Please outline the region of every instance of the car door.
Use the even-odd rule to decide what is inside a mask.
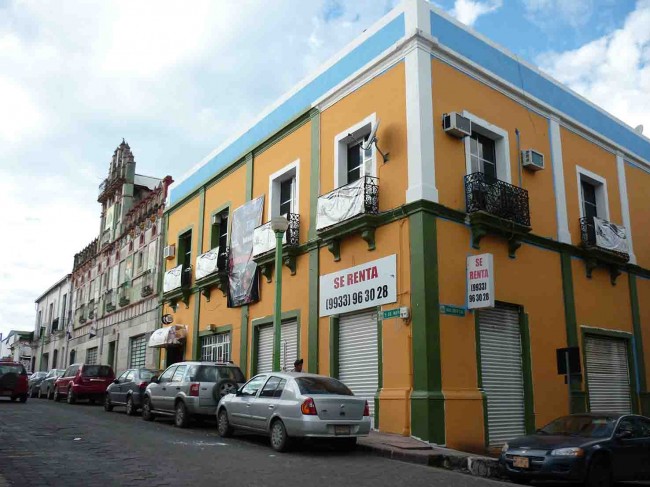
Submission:
[[[152,383],[148,388],[149,393],[152,405],[154,409],[164,409],[166,390],[177,367],[176,365],[171,365],[160,376],[157,383]]]
[[[625,416],[620,419],[614,434],[612,449],[613,451],[613,457],[614,477],[618,480],[629,480],[637,478],[637,474],[646,468],[641,461],[644,455],[644,441],[640,429],[640,424],[634,416]]]
[[[184,384],[183,379],[188,366],[186,365],[179,365],[173,375],[169,384],[168,384],[164,402],[166,411],[173,411],[175,406],[175,398],[182,393],[189,394],[189,390],[184,390]]]
[[[252,403],[268,376],[265,373],[254,377],[249,382],[245,384],[232,400],[229,404],[228,408],[230,413],[232,423],[238,426],[247,428],[251,428],[251,409]]]
[[[128,373],[120,385],[120,392],[121,402],[126,403],[126,399],[128,394],[134,387],[135,382],[137,377],[137,371],[132,369],[128,371]]]
[[[268,379],[257,396],[251,400],[250,411],[250,426],[255,429],[261,431],[266,431],[269,420],[275,409],[277,401],[275,394],[277,388],[283,380],[279,377],[271,375]]]
[[[636,419],[639,425],[640,439],[643,443],[643,447],[640,453],[640,465],[639,469],[640,473],[639,480],[650,480],[650,419],[638,416]]]
[[[121,385],[129,371],[125,371],[107,388],[108,394],[109,392],[110,401],[114,403],[122,403]]]

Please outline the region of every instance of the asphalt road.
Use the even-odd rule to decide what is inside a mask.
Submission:
[[[0,399],[0,486],[118,486],[188,486],[192,485],[255,486],[374,486],[496,486],[502,487],[506,484],[439,469],[399,462],[375,456],[368,452],[341,453],[326,445],[305,445],[296,451],[283,454],[275,453],[269,446],[266,438],[250,435],[237,436],[224,440],[217,435],[214,422],[207,422],[184,429],[175,428],[170,420],[158,419],[152,423],[145,422],[139,417],[127,417],[121,407],[108,414],[102,407],[81,403],[76,405],[29,398],[26,404],[13,403]]]

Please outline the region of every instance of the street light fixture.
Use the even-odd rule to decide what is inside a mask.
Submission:
[[[283,216],[276,216],[271,219],[271,228],[274,232],[276,237],[275,260],[275,295],[274,318],[273,327],[274,331],[273,348],[273,371],[280,371],[280,356],[281,334],[281,318],[282,278],[282,245],[284,233],[287,231],[289,224],[288,220]]]

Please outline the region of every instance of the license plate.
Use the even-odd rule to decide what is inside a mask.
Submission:
[[[513,459],[513,466],[517,468],[522,468],[526,469],[529,468],[529,459],[530,458],[526,457],[515,456]]]
[[[348,425],[335,425],[334,430],[335,435],[349,435],[350,433],[350,426]]]

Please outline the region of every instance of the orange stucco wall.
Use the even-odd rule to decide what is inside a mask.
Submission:
[[[650,231],[650,225],[647,224],[650,220],[650,206],[648,203],[650,200],[650,173],[626,163],[625,168],[629,210],[630,211],[631,229],[633,239],[634,251],[637,260],[637,264],[645,268],[650,268]]]
[[[641,372],[646,373],[646,379],[650,379],[650,279],[638,278],[636,279],[639,305],[642,339],[644,354],[645,370]]]

